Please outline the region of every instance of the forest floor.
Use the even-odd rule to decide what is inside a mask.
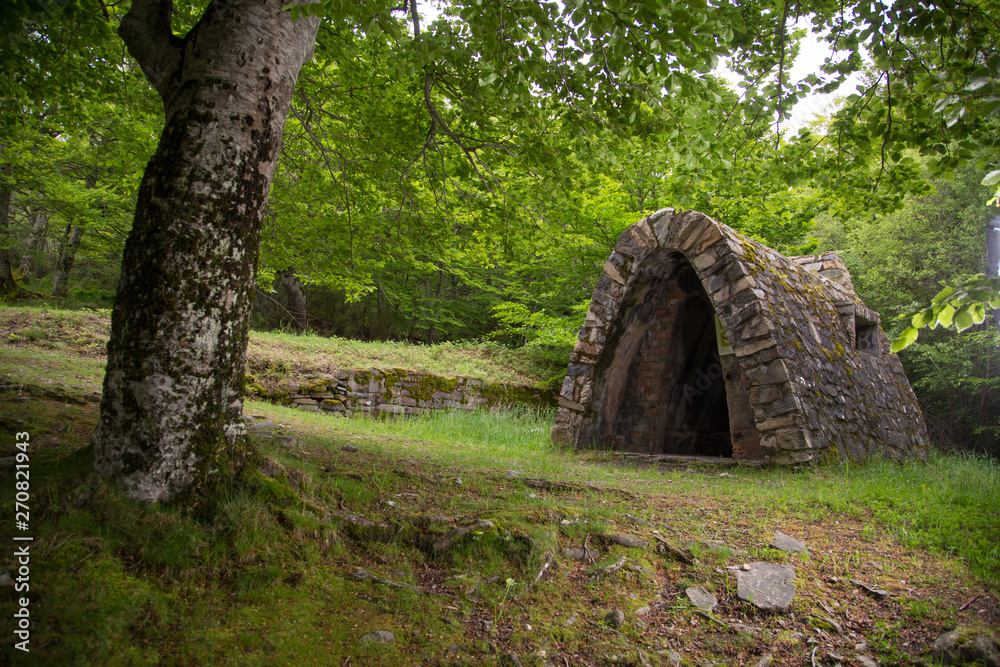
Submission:
[[[31,320],[0,308],[0,457],[13,457],[17,432],[30,434],[30,592],[14,592],[18,565],[11,545],[0,554],[0,616],[11,619],[23,595],[31,602],[31,653],[15,652],[9,639],[0,644],[0,664],[333,665],[758,665],[773,665],[928,664],[928,646],[942,633],[960,627],[984,629],[1000,627],[1000,498],[1000,466],[972,457],[936,456],[927,464],[874,463],[774,470],[688,463],[642,466],[607,453],[555,451],[547,441],[552,414],[520,410],[389,419],[342,419],[254,401],[245,405],[250,429],[269,462],[259,471],[250,471],[210,514],[194,517],[175,508],[135,506],[93,473],[89,440],[98,418],[102,344],[86,314]],[[795,566],[795,596],[787,613],[765,613],[736,596],[734,569],[758,560]],[[684,592],[702,585],[719,599],[711,614],[696,610]],[[791,554],[768,547],[777,530],[804,541],[809,552]],[[3,474],[0,504],[14,508],[15,476]],[[614,609],[623,612],[624,622],[616,628],[605,619]],[[13,546],[13,515],[0,539]],[[851,580],[889,593],[876,599]]]

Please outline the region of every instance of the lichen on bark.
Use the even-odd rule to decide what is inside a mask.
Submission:
[[[100,422],[95,433],[95,467],[99,473],[119,479],[130,497],[144,502],[171,501],[183,492],[201,492],[233,476],[242,464],[256,458],[242,422],[242,400],[250,302],[263,219],[286,116],[300,66],[310,56],[318,22],[309,18],[293,23],[280,0],[249,0],[211,3],[195,27],[181,39],[170,33],[170,0],[135,0],[119,32],[164,101],[166,121],[159,145],[147,167],[139,193],[133,225],[123,257],[121,278],[113,315]]]

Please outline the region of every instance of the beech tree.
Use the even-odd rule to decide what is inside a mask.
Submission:
[[[248,331],[248,307],[255,271],[263,221],[286,116],[301,65],[311,56],[319,19],[306,17],[293,22],[282,0],[248,0],[210,3],[193,28],[180,38],[171,28],[172,0],[134,0],[118,32],[164,103],[165,125],[157,150],[147,167],[139,192],[133,226],[124,251],[120,283],[113,315],[99,424],[94,435],[95,467],[100,474],[117,477],[130,497],[149,502],[170,500],[186,489],[195,493],[238,468],[251,453],[242,418],[242,389]]]

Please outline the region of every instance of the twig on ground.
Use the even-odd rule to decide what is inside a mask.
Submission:
[[[533,580],[526,588],[522,594],[518,596],[519,600],[529,593],[532,589],[541,579],[545,574],[551,565],[553,560],[553,557],[551,553],[545,553],[545,561]]]
[[[963,611],[967,609],[981,597],[980,595],[976,595],[965,603],[960,607],[959,607],[958,611]]]
[[[673,557],[674,559],[689,565],[694,565],[694,559],[689,556],[681,549],[675,546],[660,536],[654,535],[653,536],[660,544],[658,549],[660,552]]]

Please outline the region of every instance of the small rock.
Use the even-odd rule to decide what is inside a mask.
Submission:
[[[515,479],[524,476],[524,473],[512,470],[508,470],[506,473],[506,479]]]
[[[768,667],[771,665],[773,658],[773,654],[767,654],[763,656],[756,662],[755,667]]]
[[[702,586],[688,587],[685,593],[693,605],[706,612],[711,612],[717,606],[718,601],[716,596]]]
[[[668,651],[662,652],[661,650],[660,654],[664,656],[667,660],[667,664],[672,667],[676,667],[680,665],[682,660],[682,656],[679,652],[675,651]]]
[[[578,615],[575,613],[573,613],[565,620],[564,625],[568,627],[575,625],[578,619]]]
[[[364,635],[359,641],[362,643],[395,643],[395,637],[392,632],[383,630],[377,630]]]
[[[749,565],[747,571],[736,571],[737,585],[737,594],[739,598],[753,604],[762,610],[787,612],[795,593],[795,567],[788,565],[784,565],[762,562],[756,562]]]
[[[625,616],[623,611],[616,609],[609,612],[605,617],[605,622],[610,626],[616,629],[621,628],[625,621]]]
[[[284,449],[290,449],[294,448],[299,445],[299,441],[295,438],[291,436],[279,436],[274,438],[274,442],[280,445]]]
[[[861,655],[859,655],[855,658],[861,667],[879,667],[879,663],[869,657]]]
[[[651,608],[648,606],[642,606],[635,610],[635,616],[643,616],[647,615],[651,612]]]
[[[592,559],[596,560],[600,557],[601,553],[598,549],[591,547],[589,549],[589,558],[587,554],[588,550],[578,547],[566,547],[561,549],[562,555],[568,559],[580,562]]]
[[[867,641],[861,641],[855,645],[855,651],[859,652],[863,652],[867,650],[869,645]]]
[[[768,546],[791,553],[808,553],[808,549],[804,543],[779,531],[775,531],[773,540]]]
[[[645,548],[646,544],[643,540],[630,535],[605,535],[605,538],[610,542],[629,548]]]
[[[264,420],[266,421],[256,422],[248,425],[248,428],[255,430],[262,430],[268,428],[273,428],[277,427],[276,421],[268,420]]]
[[[359,448],[353,445],[343,445],[340,449],[345,452],[358,452]]]
[[[12,578],[9,573],[5,572],[0,573],[0,586],[13,586],[15,582]]]
[[[934,657],[942,661],[944,665],[981,663],[988,667],[1000,667],[1000,643],[995,635],[961,629],[957,629],[944,634],[934,641],[930,650]]]

